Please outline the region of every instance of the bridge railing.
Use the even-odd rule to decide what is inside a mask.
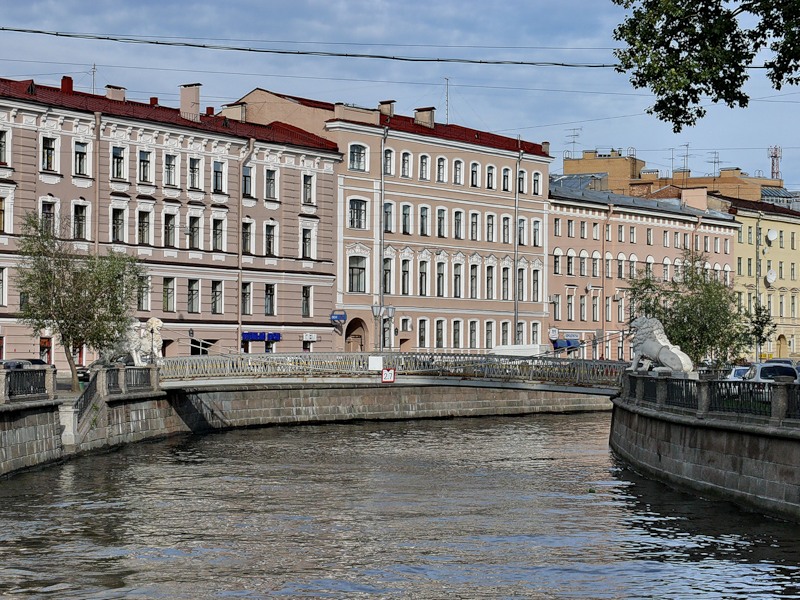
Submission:
[[[370,368],[370,357],[381,356],[383,368],[394,368],[398,376],[409,375],[528,382],[534,381],[548,383],[584,386],[619,387],[626,363],[611,361],[596,361],[546,357],[529,357],[442,353],[322,353],[268,354],[241,354],[163,358],[158,361],[160,381],[185,381],[220,378],[301,378],[330,377],[375,378],[376,372]]]

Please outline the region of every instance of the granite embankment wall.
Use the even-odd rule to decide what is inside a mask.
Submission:
[[[421,386],[366,384],[276,384],[228,384],[99,398],[93,402],[79,423],[71,403],[55,401],[41,403],[37,408],[14,404],[0,405],[4,419],[0,433],[0,475],[63,459],[75,454],[160,437],[185,433],[201,433],[223,429],[277,425],[323,423],[359,420],[390,420],[601,411],[611,411],[612,405],[607,396],[588,394],[583,391],[549,391],[520,388],[496,388],[469,385]]]
[[[645,405],[632,398],[621,397],[614,400],[610,444],[617,455],[639,472],[682,489],[693,491],[702,496],[722,498],[754,511],[800,523],[800,427],[794,423],[744,415],[708,413],[701,404],[700,411],[670,411],[654,405]]]

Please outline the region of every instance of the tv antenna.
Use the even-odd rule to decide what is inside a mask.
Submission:
[[[581,127],[568,129],[569,133],[567,134],[567,138],[571,138],[571,141],[566,142],[572,145],[572,156],[575,156],[575,146],[582,130],[582,126]]]

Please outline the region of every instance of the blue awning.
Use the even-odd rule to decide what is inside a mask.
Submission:
[[[571,348],[575,348],[580,346],[580,340],[571,340],[557,339],[552,341],[554,349]]]

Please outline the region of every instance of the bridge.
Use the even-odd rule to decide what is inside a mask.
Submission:
[[[443,385],[455,381],[479,383],[494,387],[525,387],[555,391],[562,389],[586,388],[587,393],[603,395],[617,395],[627,363],[613,361],[572,359],[548,357],[528,357],[447,353],[388,353],[241,354],[163,358],[158,360],[159,380],[162,389],[173,389],[188,385],[195,387],[233,379],[241,380],[290,382],[355,381],[380,382],[383,371],[390,371],[395,383],[432,384]]]

